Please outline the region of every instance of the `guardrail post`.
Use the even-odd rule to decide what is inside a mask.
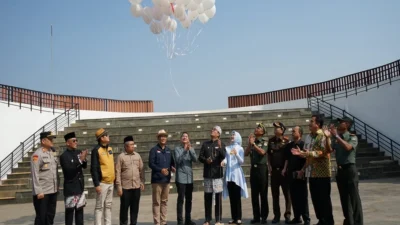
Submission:
[[[25,142],[21,142],[22,150],[21,159],[21,161],[25,153],[25,151],[24,146],[25,148],[24,143]]]
[[[11,156],[11,169],[13,167],[14,163],[14,151],[12,151]]]
[[[377,135],[377,140],[378,148],[380,148],[380,142],[379,137],[379,133],[380,132],[376,131]]]
[[[70,122],[69,113],[69,109],[67,112],[68,116],[67,114],[67,123],[68,121],[67,126],[69,126]]]
[[[320,111],[319,103],[319,99],[317,98],[316,97],[317,101],[317,109],[319,114],[321,114]]]
[[[22,106],[22,94],[23,93],[19,92],[19,100],[20,104],[19,107],[21,110]]]
[[[53,116],[55,113],[55,102],[53,98],[52,102],[53,102],[52,106],[53,104]]]
[[[368,139],[367,130],[366,124],[364,122],[364,127],[365,139],[367,140]]]
[[[11,91],[10,88],[7,89],[8,91],[7,99],[8,103],[8,107],[10,106],[10,102],[11,98],[10,100],[11,96],[10,98]]]
[[[30,95],[30,106],[31,112],[33,110],[32,101],[32,95]]]
[[[57,118],[56,116],[55,121],[55,130],[58,135],[57,121],[58,116]]]
[[[40,93],[39,101],[40,109],[40,113],[42,113],[42,93]]]
[[[393,142],[394,141],[390,140],[391,150],[392,160],[394,160],[394,155]]]
[[[397,68],[398,76],[400,76],[400,59],[398,62],[397,60],[397,64],[398,70]]]

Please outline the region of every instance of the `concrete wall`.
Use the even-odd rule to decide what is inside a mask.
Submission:
[[[327,101],[330,103],[342,109],[344,109],[364,122],[397,142],[400,143],[400,130],[399,126],[400,124],[399,120],[400,112],[400,81],[397,81],[389,85],[382,86],[377,89],[372,89],[367,92],[363,92],[357,95],[350,96],[347,98],[341,98],[334,101]]]

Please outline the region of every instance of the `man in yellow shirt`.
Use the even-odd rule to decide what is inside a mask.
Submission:
[[[108,146],[109,142],[110,142],[108,134],[102,127],[101,129],[97,130],[95,134],[98,144],[94,148],[91,153],[91,173],[93,182],[97,193],[96,197],[95,214],[95,225],[102,225],[102,218],[104,218],[104,225],[111,225],[111,212],[113,189],[115,175],[113,153],[112,148]]]

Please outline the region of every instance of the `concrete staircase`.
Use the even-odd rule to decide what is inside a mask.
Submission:
[[[133,135],[135,139],[136,151],[141,155],[146,167],[146,185],[145,190],[142,194],[147,195],[151,193],[150,178],[151,171],[148,167],[148,150],[157,143],[156,134],[160,129],[165,129],[169,134],[168,145],[172,150],[179,142],[180,136],[183,131],[189,132],[192,145],[198,154],[203,142],[209,139],[210,130],[215,125],[221,125],[223,132],[221,136],[224,143],[228,144],[231,131],[236,130],[242,135],[244,144],[249,133],[253,131],[258,122],[263,122],[268,128],[268,137],[273,135],[273,122],[280,121],[288,128],[298,125],[302,126],[304,131],[308,134],[308,122],[312,112],[308,109],[293,109],[291,110],[257,111],[253,112],[207,113],[195,115],[155,116],[151,117],[81,120],[59,133],[55,143],[58,155],[63,152],[65,144],[63,137],[64,134],[72,131],[76,132],[79,143],[79,149],[92,149],[96,142],[94,134],[98,128],[103,127],[109,132],[111,141],[110,145],[114,150],[114,159],[124,150],[123,138],[128,135]],[[360,179],[370,179],[374,178],[400,176],[400,167],[397,161],[393,161],[381,151],[364,140],[360,140],[357,155],[357,165],[359,169]],[[30,174],[30,158],[34,151],[32,151],[19,162],[17,167],[7,177],[0,186],[0,204],[32,202],[32,196]],[[194,191],[203,191],[202,164],[194,163]],[[84,171],[85,175],[85,184],[88,198],[94,198],[95,194],[89,168]],[[248,180],[250,172],[250,159],[246,156],[243,169]],[[61,185],[59,200],[63,199],[62,189],[63,177],[60,167]],[[171,183],[171,193],[176,191],[173,176]],[[90,154],[87,161],[90,167]],[[285,135],[290,135],[289,129]],[[332,158],[333,165],[336,159]]]

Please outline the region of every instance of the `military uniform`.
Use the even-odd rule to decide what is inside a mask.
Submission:
[[[280,193],[279,188],[281,187],[284,195],[285,201],[285,211],[284,216],[287,222],[290,218],[291,214],[291,201],[289,191],[289,181],[288,176],[283,176],[282,171],[284,168],[286,159],[285,155],[286,151],[286,146],[289,142],[289,139],[286,137],[279,137],[279,138],[275,136],[269,140],[268,149],[268,154],[271,170],[272,168],[271,175],[271,187],[273,202],[274,220],[279,221],[281,216],[279,198]]]
[[[42,148],[38,148],[34,153],[31,158],[31,165],[32,187],[33,202],[36,214],[35,225],[44,225],[53,224],[56,211],[57,195],[58,190],[59,186],[58,165],[57,158],[53,154],[55,153],[51,150],[46,150]],[[55,135],[50,132],[44,132],[40,134],[40,139],[49,138],[55,138]],[[38,194],[44,194],[44,197],[42,199],[38,199]]]
[[[356,224],[358,225],[363,224],[363,216],[361,200],[359,195],[358,184],[358,172],[355,164],[356,150],[358,144],[358,140],[357,136],[346,131],[344,134],[338,136],[353,147],[350,151],[347,150],[341,145],[337,142],[337,137],[332,137],[332,146],[335,151],[336,157],[337,166],[338,170],[337,171],[336,180],[340,196],[341,203],[343,212],[345,219],[343,224],[351,225]],[[341,120],[345,120],[348,118],[344,118]]]
[[[84,216],[83,208],[86,204],[84,190],[84,182],[83,169],[87,168],[87,161],[81,161],[80,158],[81,150],[75,150],[67,149],[61,154],[60,159],[60,164],[63,171],[64,179],[64,185],[63,194],[64,192],[66,210],[65,213],[65,225],[72,225],[73,223],[74,213],[75,215],[75,224],[78,225],[83,224],[83,214]],[[75,133],[69,133],[63,137],[67,140],[71,138],[75,138]]]
[[[267,158],[267,154],[261,155],[256,151],[254,146],[252,145],[250,154],[251,160],[250,180],[251,190],[251,194],[253,213],[254,223],[260,221],[260,217],[264,222],[267,218],[269,213],[268,200],[267,196],[268,194],[268,177]],[[263,138],[259,138],[255,140],[255,145],[267,152],[268,144],[267,140]],[[260,207],[260,197],[261,199],[261,210]]]

